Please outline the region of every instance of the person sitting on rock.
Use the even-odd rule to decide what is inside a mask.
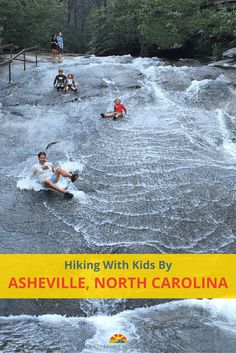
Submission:
[[[60,167],[59,167],[55,169],[52,163],[48,161],[47,160],[46,153],[44,152],[39,152],[38,155],[38,163],[33,166],[32,168],[32,172],[30,177],[31,179],[36,178],[38,182],[45,186],[58,191],[59,192],[63,193],[65,198],[70,199],[73,197],[73,194],[61,188],[60,186],[56,185],[61,175],[68,178],[73,182],[74,182],[78,179],[79,175],[79,174],[75,173],[77,174],[70,173]]]
[[[65,88],[66,81],[66,77],[62,68],[61,67],[58,71],[58,75],[55,77],[54,81],[54,85],[57,89],[58,91],[60,90],[64,90]]]
[[[121,100],[118,98],[116,98],[114,102],[115,103],[114,110],[113,112],[109,112],[104,114],[105,113],[101,113],[102,118],[113,118],[113,120],[115,120],[119,118],[122,118],[127,112],[127,110],[123,104],[121,104]]]
[[[66,78],[65,89],[66,93],[69,89],[76,93],[77,91],[77,89],[75,81],[73,77],[73,74],[69,73]]]

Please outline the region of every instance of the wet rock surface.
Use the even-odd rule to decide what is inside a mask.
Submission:
[[[235,72],[184,61],[175,66],[156,58],[150,59],[125,57],[91,58],[66,58],[62,66],[66,73],[73,72],[79,88],[78,95],[59,93],[53,89],[52,84],[59,66],[43,60],[38,67],[30,66],[24,73],[18,64],[14,65],[13,85],[7,84],[7,69],[2,70],[0,118],[1,125],[0,140],[3,157],[0,161],[0,204],[1,214],[0,219],[1,253],[228,253],[236,251],[235,190],[235,126]],[[160,345],[160,352],[192,352],[197,349],[198,337],[206,333],[203,348],[207,351],[211,341],[208,337],[215,334],[213,353],[224,346],[226,353],[233,353],[231,345],[235,338],[205,324],[211,314],[207,311],[196,313],[190,309],[195,305],[190,303],[187,309],[180,311],[178,317],[170,307],[164,307],[164,318],[170,318],[170,324],[159,321],[148,310],[147,321],[151,320],[141,344],[143,351],[149,339],[148,352],[155,352],[155,346]],[[69,300],[1,300],[0,305],[1,315],[33,315],[50,314],[48,320],[54,319],[52,314],[84,317],[91,330],[84,337],[84,327],[79,325],[76,330],[72,329],[74,337],[79,332],[83,343],[94,335],[94,319],[89,318],[94,315],[104,315],[103,320],[110,320],[110,315],[131,309],[124,322],[129,321],[135,307],[164,303],[160,301],[132,300],[123,301]],[[0,337],[0,346],[7,351],[39,352],[41,342],[46,340],[48,352],[87,352],[84,345],[65,339],[72,322],[56,323],[53,331],[49,323],[40,328],[35,344],[35,331],[38,326],[38,318],[23,318],[12,322],[10,318],[3,319],[2,327],[6,324],[5,336]],[[81,177],[75,185],[68,185],[77,196],[69,202],[53,191],[20,190],[17,183],[28,175],[33,164],[37,162],[37,152],[47,149],[49,160],[70,167],[78,166]],[[117,121],[100,119],[100,112],[113,110],[113,99],[119,96],[128,109],[128,114],[124,119]],[[134,327],[141,332],[145,327],[145,320],[135,318],[132,327],[120,326],[125,332],[131,332]],[[19,335],[9,339],[13,329]],[[115,318],[115,332],[120,319]],[[176,346],[166,343],[177,340]],[[59,336],[63,343],[58,346]],[[217,337],[223,342],[221,347]]]

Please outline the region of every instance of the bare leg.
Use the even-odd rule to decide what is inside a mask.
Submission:
[[[71,178],[72,176],[72,174],[64,170],[63,168],[59,167],[55,170],[54,175],[57,179],[59,179],[61,175],[65,177]]]
[[[45,179],[44,182],[45,185],[50,187],[50,188],[58,191],[63,193],[67,192],[65,190],[55,184],[49,179]]]
[[[58,180],[60,178],[61,174],[62,176],[70,178],[72,182],[76,181],[78,179],[79,175],[80,174],[72,174],[64,170],[63,168],[59,167],[58,167],[54,173],[54,177]],[[49,179],[45,179],[44,182],[44,184],[52,189],[53,189],[64,194],[65,197],[69,199],[73,197],[73,194],[70,193],[54,183]]]
[[[110,113],[105,113],[104,116],[106,118],[115,117],[117,113],[115,112],[108,112]]]
[[[123,114],[121,113],[115,113],[117,114],[113,117],[116,119],[122,118],[123,116]]]
[[[52,49],[52,60],[54,64],[56,61],[56,49]]]

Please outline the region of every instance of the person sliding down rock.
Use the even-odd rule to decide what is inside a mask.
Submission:
[[[54,82],[54,86],[56,87],[59,92],[59,90],[63,90],[65,89],[66,81],[66,77],[64,73],[63,69],[59,69],[58,71],[58,75],[55,77]]]
[[[63,193],[65,198],[70,199],[73,197],[73,194],[61,188],[60,186],[56,185],[61,175],[68,178],[73,182],[74,182],[78,179],[79,175],[79,174],[75,173],[77,174],[70,173],[60,167],[59,167],[55,169],[53,165],[53,164],[48,161],[47,160],[46,153],[44,152],[39,152],[38,155],[38,164],[35,164],[32,168],[32,172],[30,177],[31,179],[36,178],[38,182],[45,186],[58,191],[59,192]]]
[[[115,120],[119,118],[122,118],[127,112],[127,110],[123,104],[121,104],[121,102],[119,98],[116,98],[114,102],[115,104],[114,108],[114,112],[110,112],[103,114],[105,113],[101,113],[102,118],[113,118],[113,120]]]

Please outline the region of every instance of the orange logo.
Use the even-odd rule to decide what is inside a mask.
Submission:
[[[116,343],[116,344],[120,343],[124,344],[122,343],[127,343],[128,341],[126,337],[123,334],[117,333],[113,335],[112,335],[109,341],[110,344]]]

